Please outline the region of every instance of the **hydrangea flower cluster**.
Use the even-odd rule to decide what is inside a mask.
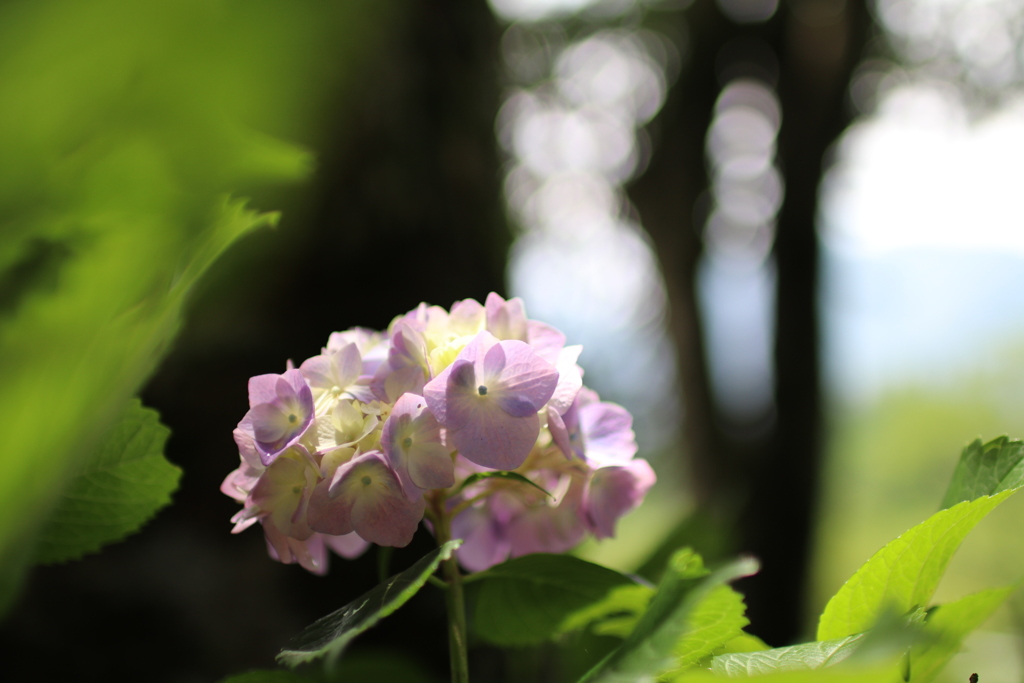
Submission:
[[[358,557],[371,543],[400,547],[409,543],[424,517],[433,531],[442,523],[454,538],[464,539],[457,558],[468,571],[480,571],[511,557],[537,552],[562,552],[579,543],[588,531],[598,538],[612,537],[618,518],[638,505],[656,478],[646,460],[634,458],[637,448],[630,415],[622,406],[600,401],[596,393],[584,387],[578,364],[581,346],[565,346],[566,336],[547,324],[527,319],[521,299],[506,300],[492,292],[483,305],[471,298],[454,304],[449,311],[424,304],[393,321],[385,334],[358,328],[332,334],[322,353],[283,373],[254,376],[248,383],[250,409],[233,432],[242,464],[224,480],[221,490],[244,505],[233,518],[235,534],[260,522],[272,557],[322,575],[328,569],[328,549],[346,558]],[[514,471],[514,476],[487,476],[494,471]]]

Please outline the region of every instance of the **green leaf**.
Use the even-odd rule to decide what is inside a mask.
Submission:
[[[961,503],[935,514],[885,546],[863,565],[840,589],[827,605],[819,620],[817,640],[826,641],[853,635],[870,629],[885,610],[906,613],[916,606],[927,606],[951,558],[965,537],[976,524],[1014,491],[1005,491],[993,496],[983,496],[973,501]]]
[[[448,560],[463,541],[452,540],[428,554],[408,569],[392,577],[338,610],[321,618],[308,627],[293,640],[290,648],[283,649],[277,656],[278,661],[292,667],[327,656],[328,666],[332,666],[353,638],[370,628],[402,606],[419,591],[444,560]]]
[[[675,648],[694,628],[694,616],[702,602],[712,596],[716,588],[727,582],[757,572],[757,562],[751,558],[744,558],[733,562],[708,575],[699,556],[689,549],[682,549],[672,558],[656,594],[634,630],[622,645],[584,676],[580,683],[623,683],[649,679],[676,668]]]
[[[473,631],[483,639],[498,645],[523,645],[539,643],[565,631],[584,626],[591,621],[611,614],[600,606],[606,600],[633,598],[640,601],[642,593],[612,594],[616,589],[637,586],[634,580],[616,571],[567,555],[535,554],[512,559],[473,576],[471,580],[481,582],[476,591],[476,605],[473,615]]]
[[[924,626],[924,634],[931,637],[913,648],[910,654],[911,683],[925,683],[933,679],[959,650],[964,637],[984,623],[1017,587],[1013,585],[972,594],[955,602],[934,607],[929,613]]]
[[[568,615],[557,629],[559,634],[583,629],[590,625],[595,634],[625,638],[630,634],[648,605],[654,593],[653,589],[646,585],[635,584],[620,586],[612,589],[604,599]]]
[[[849,657],[867,634],[859,634],[850,637],[821,642],[815,642],[755,652],[726,654],[715,657],[712,662],[712,670],[715,674],[733,677],[744,676],[754,676],[787,671],[815,670],[831,666]]]
[[[710,590],[705,597],[694,608],[689,617],[689,625],[686,632],[676,645],[674,652],[677,659],[676,669],[682,670],[697,664],[701,660],[733,640],[743,635],[742,629],[750,623],[745,616],[746,607],[742,595],[726,585],[719,585]]]
[[[851,670],[844,667],[837,667],[815,670],[787,671],[772,673],[757,677],[758,683],[898,683],[897,676],[890,667],[880,667]],[[672,679],[672,683],[723,683],[723,678],[701,669],[692,669]],[[631,679],[631,683],[637,683]]]
[[[275,670],[257,670],[231,676],[220,681],[220,683],[313,683],[313,679],[288,670],[279,669]]]
[[[169,502],[181,476],[181,470],[163,457],[163,448],[170,431],[159,422],[159,416],[155,411],[145,408],[135,399],[81,470],[70,481],[40,533],[36,550],[36,561],[40,563],[64,562],[98,550],[104,545],[115,542],[136,531]]]
[[[734,653],[739,653],[756,652],[771,649],[764,641],[757,637],[747,633],[743,633],[715,650],[714,655],[718,655]]]
[[[984,495],[992,495],[1005,490],[1014,489],[1024,485],[1024,441],[1016,440],[1011,442],[1005,435],[983,444],[978,438],[963,449],[962,454],[942,503],[942,509],[948,508],[962,501],[970,501]]]
[[[550,498],[553,497],[550,493],[526,477],[517,473],[509,471],[492,471],[472,474],[463,481],[456,490],[455,494],[459,493],[467,487],[482,480],[491,479],[498,479],[522,483],[530,486],[540,491]]]

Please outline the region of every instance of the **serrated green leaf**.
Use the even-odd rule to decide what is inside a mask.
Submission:
[[[733,677],[746,676],[757,676],[773,673],[789,671],[816,670],[831,666],[848,658],[867,635],[859,634],[845,638],[821,642],[815,642],[754,652],[726,654],[714,657],[712,661],[712,670],[715,674]]]
[[[742,653],[763,651],[771,648],[759,638],[747,633],[742,634],[731,640],[715,650],[714,655],[720,655],[734,653]]]
[[[703,600],[696,605],[689,617],[689,627],[674,649],[677,660],[675,669],[681,670],[691,667],[727,643],[743,635],[742,629],[750,623],[745,616],[746,607],[743,596],[727,585],[720,585],[709,591]]]
[[[392,577],[343,607],[314,622],[296,637],[289,648],[283,649],[277,656],[278,661],[292,667],[326,656],[331,667],[353,638],[370,628],[402,606],[419,591],[444,560],[448,560],[463,541],[457,539],[448,542],[422,558],[410,568]]]
[[[942,503],[943,510],[960,502],[973,500],[984,495],[991,495],[1006,490],[1014,489],[1024,485],[1024,441],[1017,440],[1011,441],[1005,435],[983,444],[979,438],[964,448]]]
[[[848,580],[828,603],[818,622],[817,640],[824,641],[843,638],[869,630],[886,609],[902,614],[917,606],[926,606],[933,594],[950,560],[970,530],[993,509],[1014,492],[1005,491],[993,496],[986,496],[940,511],[883,547]]]
[[[159,422],[159,416],[155,411],[145,408],[135,399],[78,474],[69,483],[39,535],[36,551],[36,563],[54,563],[76,559],[135,532],[171,500],[171,493],[177,488],[182,470],[166,460],[162,452],[170,431]]]
[[[542,492],[548,497],[554,497],[550,493],[526,477],[515,472],[507,471],[492,471],[486,472],[474,473],[465,479],[456,490],[455,494],[459,493],[467,487],[484,480],[491,479],[498,479],[522,483],[530,486]]]
[[[649,680],[676,667],[675,648],[693,628],[693,616],[699,605],[724,583],[757,572],[757,562],[751,558],[743,558],[720,568],[708,576],[699,557],[688,548],[680,551],[672,558],[650,606],[625,642],[583,677],[579,683],[622,683]]]
[[[633,579],[613,570],[568,555],[535,554],[512,559],[474,576],[473,581],[478,583],[472,625],[473,631],[484,640],[499,645],[523,645],[540,643],[572,628],[586,626],[589,611],[611,597],[614,590],[638,585]],[[599,607],[594,616],[601,616]]]
[[[939,674],[951,657],[957,653],[964,638],[986,621],[1018,586],[1015,585],[978,592],[954,602],[941,605],[931,610],[924,625],[924,633],[933,637],[912,648],[910,654],[910,670],[912,683],[926,683]]]

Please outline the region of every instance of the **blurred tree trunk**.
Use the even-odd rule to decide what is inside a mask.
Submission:
[[[851,73],[862,55],[871,25],[863,0],[805,0],[782,5],[768,23],[740,26],[724,18],[712,0],[697,0],[682,16],[689,39],[683,71],[653,129],[655,152],[648,170],[629,191],[655,244],[665,274],[671,309],[671,328],[677,342],[683,398],[684,437],[699,505],[720,518],[735,519],[736,550],[754,553],[764,564],[759,576],[743,581],[754,632],[775,646],[791,642],[801,635],[823,447],[818,308],[817,300],[819,247],[815,224],[819,186],[826,152],[850,120],[845,96]],[[705,168],[704,141],[716,99],[723,84],[716,75],[722,47],[736,38],[755,38],[770,46],[778,62],[777,92],[783,113],[776,158],[786,182],[786,195],[777,223],[774,255],[777,271],[775,361],[775,421],[768,433],[752,438],[737,438],[712,401],[695,282],[701,250],[698,198],[709,185]]]

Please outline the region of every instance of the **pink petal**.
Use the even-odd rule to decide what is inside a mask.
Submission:
[[[656,476],[647,461],[642,459],[635,459],[622,466],[603,467],[595,471],[585,491],[582,509],[583,515],[591,530],[598,539],[614,537],[615,524],[619,518],[639,505],[649,489],[656,481]]]
[[[459,430],[449,430],[448,437],[464,457],[477,464],[500,470],[512,470],[522,465],[535,443],[539,432],[540,422],[536,412],[523,417],[514,417],[506,413],[495,401],[479,402],[479,414]]]
[[[585,450],[587,460],[599,464],[628,462],[638,450],[632,426],[632,417],[626,409],[614,403],[602,402],[585,406],[579,409],[580,430],[583,434]]]
[[[543,359],[552,364],[556,364],[560,352],[565,344],[566,338],[564,334],[555,328],[545,323],[530,320],[527,324],[527,342]]]
[[[422,497],[412,501],[407,497],[394,471],[388,466],[383,454],[378,451],[370,451],[356,457],[338,468],[330,488],[331,495],[349,508],[352,528],[364,539],[377,544],[402,547],[410,542],[423,515],[425,503]]]
[[[340,536],[321,535],[326,546],[337,554],[347,559],[354,559],[362,555],[371,544],[359,536],[355,533],[351,533]]]
[[[464,539],[464,543],[456,552],[460,564],[469,571],[483,571],[507,559],[510,551],[510,544],[505,536],[503,524],[485,507],[466,509],[452,521],[452,537]]]

